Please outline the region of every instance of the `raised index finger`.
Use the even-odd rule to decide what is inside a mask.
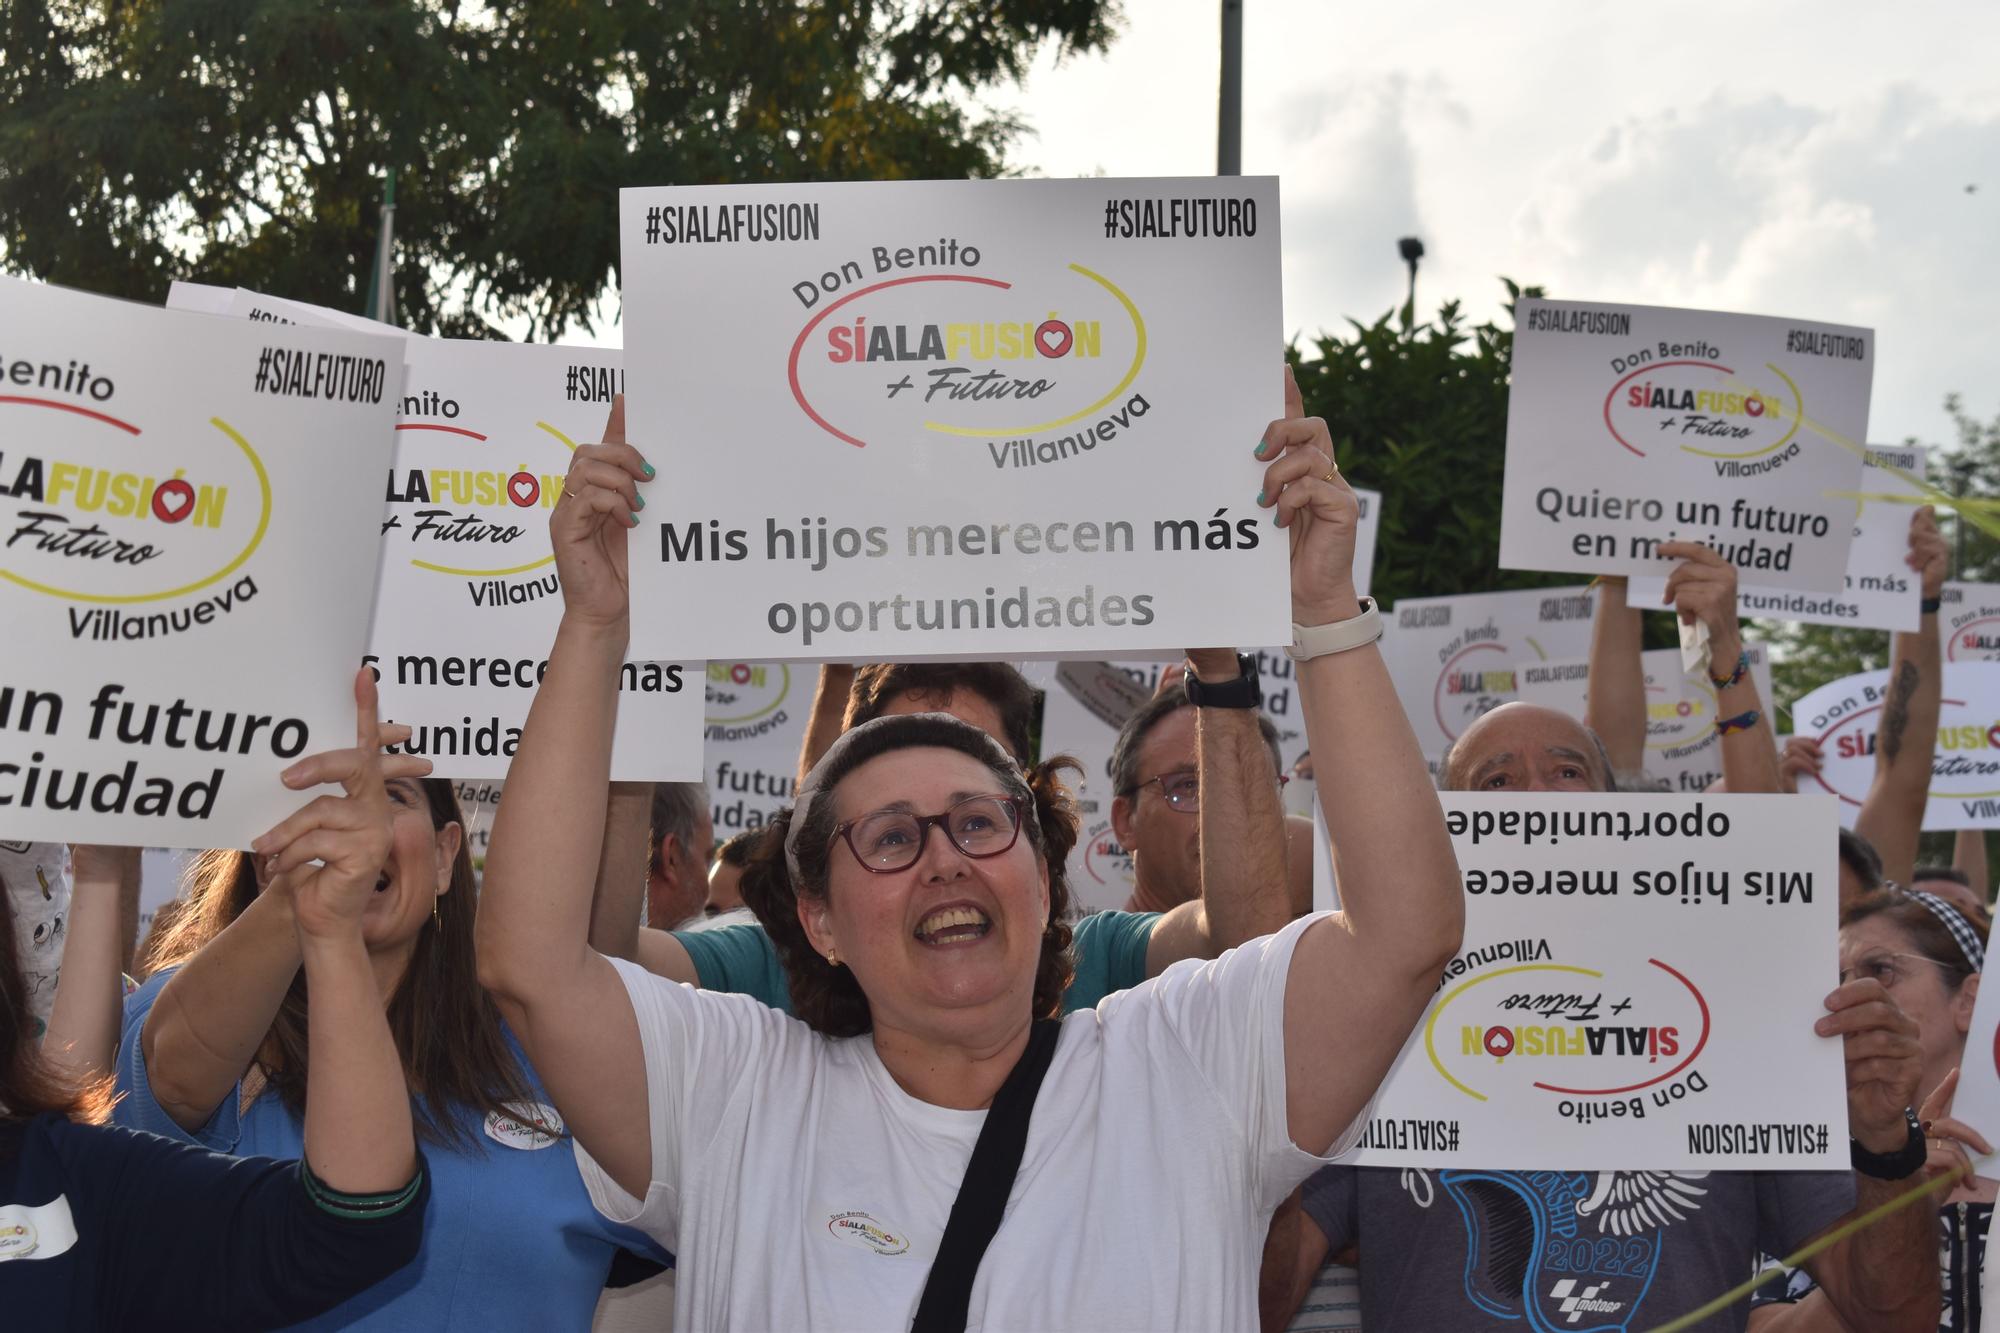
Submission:
[[[1286,418],[1299,418],[1305,415],[1302,396],[1297,384],[1293,367],[1288,361],[1284,366],[1284,409]]]
[[[608,444],[626,444],[625,425],[625,401],[622,393],[614,396],[613,402],[601,441]]]

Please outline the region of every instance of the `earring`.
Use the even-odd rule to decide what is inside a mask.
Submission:
[[[440,915],[439,900],[442,895],[434,895],[433,900],[433,910],[432,912],[434,927],[440,923]]]
[[[826,954],[827,961],[830,966],[838,966],[837,950],[830,948]]]

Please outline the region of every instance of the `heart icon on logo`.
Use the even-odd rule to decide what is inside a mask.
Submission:
[[[509,493],[514,503],[519,507],[529,507],[535,504],[539,497],[539,482],[533,475],[525,472],[518,472],[511,477],[509,483]]]
[[[1068,324],[1049,319],[1036,328],[1034,337],[1037,348],[1044,357],[1053,359],[1062,357],[1070,350],[1073,343],[1073,334]]]
[[[195,498],[194,487],[184,480],[173,479],[159,485],[153,495],[151,506],[155,518],[162,522],[171,523],[180,521],[188,516],[191,511]]]

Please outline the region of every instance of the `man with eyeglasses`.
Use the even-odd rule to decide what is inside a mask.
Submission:
[[[1272,918],[1265,930],[1226,931],[1244,939],[1282,927],[1291,916],[1310,907],[1310,874],[1301,875],[1306,901],[1300,904],[1289,874],[1284,892],[1274,894],[1272,885],[1245,882],[1254,864],[1272,864],[1248,853],[1267,844],[1278,848],[1276,865],[1290,865],[1290,834],[1280,806],[1254,802],[1250,820],[1203,818],[1201,793],[1224,782],[1284,786],[1276,728],[1256,707],[1261,700],[1255,658],[1221,649],[1190,653],[1191,674],[1170,682],[1123,724],[1110,756],[1113,833],[1134,862],[1134,886],[1126,911],[1166,913],[1202,898],[1207,883],[1206,911],[1233,914],[1239,909]],[[1204,835],[1213,843],[1207,880],[1203,874]]]

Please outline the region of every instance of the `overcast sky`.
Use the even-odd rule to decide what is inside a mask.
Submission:
[[[1949,426],[1939,403],[1953,389],[1984,419],[2000,411],[2000,123],[2000,4],[1771,3],[1652,6],[1523,0],[1507,5],[1310,3],[1300,0],[1245,0],[1243,171],[1282,177],[1287,331],[1313,332],[1376,316],[1401,301],[1405,276],[1394,242],[1409,233],[1425,240],[1419,309],[1458,296],[1476,318],[1499,317],[1500,275],[1545,285],[1554,297],[1718,308],[1864,325],[1880,333],[1870,438],[1943,440]],[[1214,172],[1220,0],[1126,0],[1124,31],[1106,55],[1057,63],[1045,55],[1022,88],[995,99],[1032,123],[1013,158],[1031,174],[1188,175]]]

